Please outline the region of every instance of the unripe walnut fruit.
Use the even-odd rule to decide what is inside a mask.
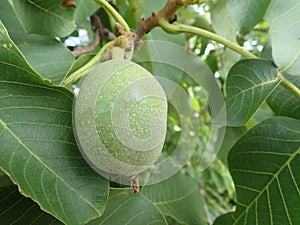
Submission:
[[[164,142],[166,133],[167,113],[167,99],[163,89],[159,83],[151,73],[136,63],[121,59],[117,59],[98,64],[94,69],[89,72],[80,84],[80,91],[74,102],[73,111],[73,121],[76,140],[81,151],[85,158],[96,171],[129,176],[135,175],[149,168],[159,158]]]

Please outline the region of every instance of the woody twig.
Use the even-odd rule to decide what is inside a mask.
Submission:
[[[158,12],[153,11],[151,16],[145,19],[141,19],[139,23],[138,27],[136,31],[136,39],[138,40],[143,39],[141,38],[155,27],[160,25],[159,24],[161,20],[165,20],[171,22],[171,23],[176,21],[176,14],[175,14],[178,9],[183,6],[193,4],[201,4],[207,1],[205,0],[169,0],[166,4],[161,10],[157,11]]]

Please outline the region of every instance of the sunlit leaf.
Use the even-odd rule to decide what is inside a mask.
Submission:
[[[245,124],[253,115],[272,92],[279,84],[281,82],[277,76],[278,70],[270,60],[253,59],[240,61],[232,67],[229,73],[226,86],[226,99],[227,121],[227,126],[240,126]]]
[[[85,29],[87,30],[89,34],[91,39],[93,38],[92,32],[93,33],[92,29],[92,25],[90,20],[89,17],[100,8],[100,5],[94,1],[79,0],[75,0],[77,6],[75,10],[74,17],[74,19],[77,25],[78,26],[83,29]]]
[[[253,225],[254,224],[300,224],[300,178],[299,174],[300,168],[300,120],[282,117],[267,119],[253,128],[239,140],[230,152],[228,159],[229,168],[235,184],[237,195],[237,207],[232,217],[235,224]],[[218,223],[222,225],[227,223]]]
[[[88,21],[88,17],[92,15],[96,10],[100,8],[100,5],[94,1],[76,0],[75,1],[77,6],[74,15],[74,19],[78,25],[83,25]]]
[[[272,53],[275,63],[279,68],[292,75],[300,75],[300,10],[300,0],[288,0],[284,1],[280,0],[272,0],[267,12],[266,18],[270,23],[270,35],[272,47]]]
[[[68,34],[72,33],[75,28],[75,24],[73,18],[74,9],[70,7],[65,7],[65,8],[61,6],[62,2],[61,0],[44,1],[36,0],[13,0],[15,1],[10,1],[20,21],[25,29],[29,33],[35,33],[49,36],[54,37],[58,36],[61,37],[67,36]]]
[[[258,0],[260,1],[254,0],[227,0],[228,4],[228,10],[230,11],[231,15],[236,27],[241,31],[239,32],[244,32],[250,29],[256,25],[256,24],[262,20],[269,5],[271,1],[272,0]]]
[[[38,203],[44,211],[48,212],[67,224],[82,224],[102,214],[106,203],[108,188],[108,182],[93,171],[85,162],[78,149],[74,138],[72,126],[72,112],[73,94],[65,88],[53,86],[38,74],[28,65],[23,56],[8,36],[5,28],[1,22],[0,25],[0,77],[0,168],[6,172],[18,186],[23,195],[28,196]]]
[[[218,0],[211,10],[211,19],[213,28],[217,34],[218,34],[232,41],[236,41],[236,31],[233,25],[233,21],[230,13],[227,7],[226,7],[228,0]]]
[[[69,50],[61,43],[54,38],[49,37],[35,34],[27,34],[17,18],[12,8],[8,2],[8,0],[0,1],[0,19],[6,27],[8,31],[11,38],[23,53],[26,59],[35,70],[44,77],[51,80],[53,83],[57,84],[61,82],[63,78],[66,74],[74,60],[74,58]]]
[[[232,18],[228,9],[226,6],[227,2],[227,0],[220,0],[216,2],[211,10],[211,18],[213,29],[214,29],[216,33],[229,40],[233,42],[236,42],[236,29],[234,28]],[[230,68],[239,60],[241,59],[241,56],[237,53],[232,50],[227,48],[221,58],[222,67],[220,71],[219,71],[223,77],[226,77]]]

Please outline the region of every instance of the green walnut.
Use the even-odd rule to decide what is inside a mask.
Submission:
[[[80,91],[74,102],[73,111],[73,121],[76,140],[81,151],[84,157],[95,170],[101,173],[115,174],[129,176],[133,176],[147,169],[156,162],[161,153],[165,138],[166,133],[167,111],[167,99],[164,90],[151,73],[136,63],[122,59],[117,59],[98,64],[93,70],[89,72],[80,84]]]

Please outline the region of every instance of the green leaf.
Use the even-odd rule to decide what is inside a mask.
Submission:
[[[90,16],[100,8],[100,5],[94,1],[79,0],[75,0],[77,6],[74,15],[74,19],[76,23],[79,27],[87,30],[89,34],[90,38],[93,38],[93,34],[91,22],[89,19]]]
[[[80,68],[92,59],[96,54],[94,53],[87,53],[89,54],[84,54],[80,56],[76,60],[71,67],[67,75],[69,75],[74,72]]]
[[[223,141],[217,156],[226,166],[227,164],[227,157],[230,150],[236,142],[247,130],[244,126],[242,127],[227,127],[226,130],[225,135],[223,139]]]
[[[139,225],[144,224],[163,225],[167,225],[166,220],[157,208],[148,200],[144,197],[141,193],[133,194],[130,189],[111,189],[110,194],[109,201],[106,209],[103,216],[87,224],[90,225],[103,225],[122,224]]]
[[[273,111],[279,116],[285,116],[300,119],[300,99],[298,98],[292,93],[287,89],[280,85],[269,97],[267,100],[267,102]],[[286,74],[285,73],[285,78],[287,79],[300,89],[300,76],[293,76]]]
[[[214,29],[216,33],[229,40],[233,42],[237,42],[236,37],[236,29],[234,28],[232,18],[228,9],[226,6],[227,2],[227,0],[218,0],[211,10],[211,18],[213,29]],[[226,48],[221,58],[222,67],[220,72],[225,78],[227,75],[229,70],[235,63],[241,59],[241,56],[237,53],[230,49]]]
[[[272,0],[258,0],[260,1],[254,0],[227,0],[227,7],[231,14],[233,20],[236,26],[240,32],[244,32],[249,30],[255,26],[256,24],[262,20],[269,5],[271,1]]]
[[[95,11],[100,8],[100,5],[94,1],[76,0],[75,0],[77,7],[74,14],[74,19],[79,26],[85,25],[87,21],[90,25],[90,21],[88,19],[88,17],[92,15]]]
[[[0,170],[0,188],[3,188],[4,186],[11,185],[12,183],[9,178],[10,177],[6,176],[4,172]]]
[[[300,121],[294,119],[282,117],[267,119],[253,128],[239,140],[230,152],[228,159],[229,168],[235,184],[237,195],[237,208],[233,215],[234,224],[242,224],[246,225],[261,224],[300,224],[300,178],[299,174],[300,168]]]
[[[211,20],[213,28],[217,34],[218,34],[232,41],[236,41],[236,31],[233,25],[233,21],[230,12],[227,7],[227,4],[228,0],[219,0],[213,6],[211,10]]]
[[[51,80],[53,83],[58,84],[60,83],[66,74],[74,60],[74,58],[69,50],[60,42],[54,38],[33,34],[27,34],[17,18],[12,8],[7,0],[2,0],[4,1],[0,1],[0,19],[6,27],[9,33],[11,38],[20,49],[31,66],[40,74],[44,77]]]
[[[136,28],[138,24],[140,19],[142,18],[142,14],[144,10],[144,7],[143,0],[125,0],[127,1],[121,0],[117,0],[116,3],[120,13],[126,21],[130,27],[135,29]]]
[[[45,225],[49,224],[54,225],[62,225],[62,222],[61,222],[55,218],[41,210],[39,206],[30,199],[25,197],[19,193],[17,187],[10,182],[10,184],[3,185],[0,182],[0,220],[2,224],[27,224],[38,225],[42,224]]]
[[[62,37],[66,36],[72,33],[75,28],[75,24],[73,18],[74,9],[70,8],[71,7],[64,8],[61,6],[62,0],[43,1],[35,0],[26,1],[22,0],[14,0],[9,3],[14,7],[15,12],[24,28],[29,33],[33,33],[45,35],[53,37],[57,36]]]
[[[70,51],[65,47],[64,47],[62,43],[54,39],[43,37],[38,37],[34,35],[36,37],[30,37],[22,42],[22,44],[19,44],[20,51],[23,53],[26,59],[33,68],[34,69],[45,78],[49,79],[52,83],[56,84],[60,84],[63,79],[74,61],[74,58]]]
[[[180,58],[186,52],[177,45],[170,44],[170,42],[157,41],[144,41],[143,47],[139,51],[135,51],[133,59],[139,63],[140,63],[154,75],[158,77],[162,77],[175,82],[178,83],[182,80],[184,73],[182,70],[170,63],[165,63],[167,58],[169,62],[172,58],[175,60],[174,56]],[[166,49],[170,49],[170,45],[174,51],[166,51]],[[168,45],[165,43],[169,43]]]
[[[128,224],[132,225],[151,224],[167,224],[166,217],[170,217],[183,224],[194,224],[201,225],[207,224],[204,212],[204,204],[203,197],[200,193],[196,181],[191,178],[179,173],[166,181],[153,185],[142,188],[141,192],[134,194],[128,189],[112,189],[110,195],[108,204],[103,216],[89,223],[89,225],[97,224],[105,224],[109,225],[114,224]]]
[[[157,0],[143,0],[144,8],[144,13],[143,17],[147,18],[147,17],[151,16],[151,15],[153,11],[157,11],[163,8],[166,3],[165,1]]]
[[[246,125],[248,129],[259,123],[265,120],[266,119],[270,118],[274,116],[274,112],[272,110],[266,102],[265,101],[253,116],[250,121]],[[279,86],[273,91],[277,90],[278,87],[280,87],[280,84]],[[253,126],[252,125],[253,123]]]
[[[245,60],[242,60],[235,64],[231,69],[228,76],[226,87],[226,95],[227,125],[230,126],[240,126],[245,124],[253,115],[277,86],[278,86],[281,80],[277,77],[278,71],[272,62],[268,60],[254,59],[249,59]]]
[[[19,190],[26,196],[30,197],[40,205],[43,210],[53,215],[66,224],[82,224],[102,214],[106,203],[108,188],[108,182],[93,171],[85,162],[78,149],[74,138],[72,126],[72,110],[73,94],[63,87],[56,87],[52,85],[32,70],[21,53],[10,39],[4,26],[0,21],[0,144],[0,168],[10,175],[13,181],[19,186]]]
[[[192,24],[191,25],[196,27],[204,29],[209,31],[212,32],[214,31],[212,26],[211,22],[206,15],[200,15],[195,12],[194,9],[192,9],[196,15],[194,16],[195,20],[196,21]],[[179,21],[182,19],[180,18],[179,18],[180,20]],[[183,12],[184,14],[184,11]]]
[[[194,224],[201,225],[207,224],[206,217],[204,211],[204,200],[202,195],[200,194],[196,180],[181,174],[178,174],[173,177],[163,182],[159,183],[155,185],[147,186],[142,189],[142,194],[148,199],[164,214],[174,218],[181,223],[186,224]]]
[[[232,217],[232,213],[229,213],[222,215],[215,220],[213,224],[214,225],[226,225],[224,224],[228,225],[233,224],[234,221]]]
[[[272,47],[272,53],[275,63],[279,68],[292,75],[300,75],[300,10],[300,0],[288,0],[284,1],[280,0],[272,0],[270,5],[266,14],[266,18],[270,23],[270,35]]]

